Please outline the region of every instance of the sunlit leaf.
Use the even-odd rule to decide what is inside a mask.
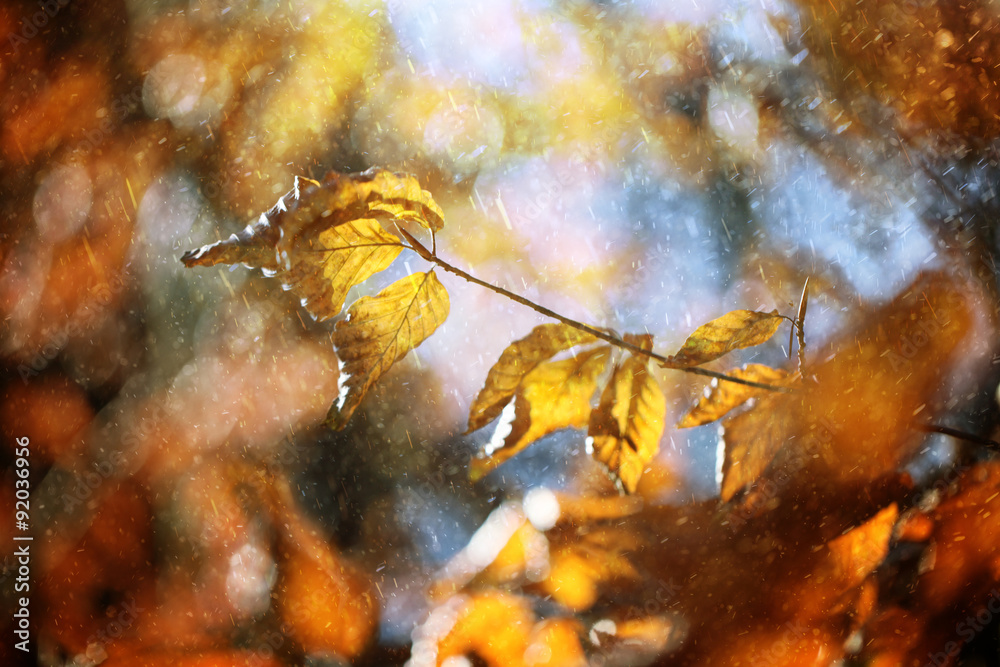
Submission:
[[[720,357],[733,350],[758,345],[767,341],[777,330],[784,318],[775,311],[768,313],[746,310],[734,310],[700,327],[690,335],[678,352],[662,364],[666,367],[682,368],[700,365]]]
[[[338,322],[332,338],[342,365],[340,380],[340,395],[327,417],[334,429],[342,429],[372,384],[390,368],[392,364],[432,334],[447,318],[449,311],[448,294],[433,272],[414,274],[401,279],[389,286],[373,297],[362,297],[349,308],[347,319]]]
[[[707,388],[705,394],[699,401],[683,418],[678,424],[678,428],[687,428],[706,424],[718,419],[734,408],[744,403],[751,398],[767,392],[766,390],[732,382],[720,382],[714,379],[712,384]],[[748,364],[742,368],[734,369],[726,373],[728,376],[768,384],[778,385],[788,376],[786,371],[759,364]]]
[[[371,219],[362,219],[345,223],[326,230],[320,234],[315,248],[306,249],[282,276],[283,283],[301,298],[303,304],[316,319],[323,321],[339,314],[349,290],[390,265],[403,249],[397,237],[385,231],[378,222]]]
[[[629,356],[616,367],[612,377],[602,393],[599,405],[590,416],[588,440],[592,445],[594,457],[606,466],[627,492],[634,492],[645,467],[659,451],[659,441],[663,432],[666,406],[665,398],[658,384],[648,371],[648,360],[635,356]]]
[[[524,377],[540,364],[559,352],[581,344],[591,343],[597,340],[594,336],[561,323],[539,325],[529,335],[509,345],[488,373],[484,386],[470,408],[468,432],[481,428],[496,418],[510,401]]]
[[[443,213],[428,191],[422,189],[416,179],[410,175],[397,174],[384,170],[369,170],[363,174],[373,174],[366,189],[364,181],[354,180],[360,191],[359,198],[363,195],[369,210],[382,212],[393,218],[411,220],[430,230],[439,231],[444,226]]]
[[[472,479],[478,479],[543,436],[563,428],[581,428],[587,424],[591,409],[591,400],[595,393],[597,380],[604,369],[610,355],[609,346],[601,346],[580,352],[576,357],[539,364],[524,377],[512,403],[503,410],[504,415],[498,423],[492,439],[487,447],[486,458],[473,460],[470,472]]]
[[[188,267],[240,263],[278,277],[284,286],[301,298],[304,306],[319,321],[339,315],[349,289],[389,266],[404,247],[400,239],[385,229],[379,222],[408,221],[436,231],[443,226],[443,214],[428,192],[421,189],[415,178],[372,168],[366,172],[346,175],[331,172],[322,183],[298,178],[294,187],[254,224],[224,240],[184,254],[180,260]]]

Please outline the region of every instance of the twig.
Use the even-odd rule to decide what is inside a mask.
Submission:
[[[917,427],[926,432],[944,434],[962,440],[988,447],[1000,452],[1000,442],[965,432],[945,426],[934,424],[921,424]]]
[[[401,226],[397,226],[398,230],[411,245],[411,249],[424,259],[468,281],[486,288],[546,316],[603,340],[616,347],[665,363],[671,363],[667,357],[628,342],[606,331],[569,318],[505,289],[482,280],[448,263],[426,247]],[[725,374],[697,367],[669,367],[676,370],[770,391],[790,393],[793,389],[729,376]]]

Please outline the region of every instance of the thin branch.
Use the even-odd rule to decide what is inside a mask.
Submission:
[[[1000,451],[1000,442],[941,425],[933,424],[921,424],[917,427],[926,432],[944,434],[962,440],[988,447],[996,451]]]
[[[450,264],[428,249],[407,231],[401,227],[396,227],[411,245],[411,249],[424,259],[468,281],[481,286],[529,308],[543,315],[603,340],[616,347],[665,363],[671,362],[667,357],[630,343],[609,332],[569,318],[505,289],[482,280]],[[667,366],[671,369],[771,391],[791,393],[792,389],[729,376],[725,374],[697,367],[681,367]]]

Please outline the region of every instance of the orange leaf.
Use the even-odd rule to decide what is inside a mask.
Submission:
[[[523,665],[524,655],[529,645],[530,634],[535,624],[535,616],[527,599],[510,593],[486,591],[467,597],[453,598],[448,604],[453,622],[446,627],[446,634],[435,636],[435,631],[440,632],[441,623],[425,632],[429,639],[436,640],[437,644],[433,662],[413,661],[419,664],[445,664],[451,656],[464,656],[472,652],[490,667]]]
[[[845,589],[858,586],[879,566],[888,554],[890,539],[899,514],[896,504],[891,504],[882,510],[866,523],[828,542],[832,566],[837,579]]]
[[[764,343],[774,334],[784,318],[778,314],[776,310],[769,313],[745,310],[735,310],[700,327],[690,335],[678,352],[662,364],[666,368],[683,368],[700,365],[722,356],[735,349],[746,348]]]
[[[755,482],[770,464],[776,453],[784,443],[791,426],[791,420],[787,413],[787,405],[794,399],[785,394],[772,394],[763,397],[752,409],[725,419],[720,437],[723,442],[723,458],[721,464],[721,485],[720,496],[723,501],[728,501],[739,491]]]

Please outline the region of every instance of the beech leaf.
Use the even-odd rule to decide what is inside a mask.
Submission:
[[[722,456],[720,463],[721,485],[720,496],[723,501],[728,501],[740,491],[754,483],[768,467],[777,452],[783,445],[790,429],[791,419],[788,415],[788,406],[795,399],[786,394],[766,393],[753,408],[726,419],[720,435]]]
[[[610,356],[610,348],[605,345],[580,352],[572,358],[538,364],[523,377],[514,399],[506,408],[486,449],[485,458],[475,459],[471,464],[470,477],[475,481],[543,436],[563,428],[581,428],[587,425],[591,410],[591,400],[596,391],[598,379],[605,367]]]
[[[240,263],[278,278],[285,288],[294,291],[313,318],[323,321],[340,314],[348,290],[388,267],[404,247],[400,239],[382,227],[379,221],[411,221],[435,232],[443,226],[443,214],[429,193],[421,189],[415,178],[378,169],[354,174],[329,173],[322,183],[296,177],[294,187],[252,225],[222,241],[185,253],[180,260],[188,267]]]
[[[784,319],[776,310],[769,313],[746,310],[734,310],[700,327],[691,334],[677,353],[661,364],[668,368],[685,368],[700,365],[720,357],[735,349],[750,347],[764,343],[771,338]]]
[[[448,293],[433,272],[412,274],[390,285],[373,297],[362,297],[349,308],[347,318],[337,323],[333,336],[333,341],[341,364],[340,395],[328,413],[328,421],[335,430],[343,428],[371,386],[398,360],[432,334],[447,318],[449,311]]]
[[[557,353],[575,346],[595,342],[598,338],[562,323],[554,323],[537,326],[525,337],[509,345],[488,373],[484,386],[470,407],[467,433],[481,428],[496,418],[510,401],[525,376]]]
[[[299,254],[298,261],[292,263],[282,277],[283,284],[301,298],[302,304],[317,320],[324,321],[340,314],[349,289],[387,268],[403,249],[397,237],[385,231],[377,221],[370,219],[360,219],[329,228],[319,234],[316,246]]]
[[[629,493],[634,492],[645,467],[659,451],[659,442],[664,429],[666,402],[660,387],[648,370],[648,360],[630,355],[615,368],[612,377],[602,393],[599,406],[591,413],[588,432],[588,445],[592,448],[594,457],[605,465],[622,488]]]
[[[705,394],[677,425],[680,428],[689,428],[709,423],[716,420],[753,397],[766,393],[766,390],[732,382],[720,382],[714,379],[711,385],[707,388]],[[725,373],[731,377],[769,384],[778,385],[786,379],[787,371],[760,364],[749,364],[741,368],[734,369]]]

